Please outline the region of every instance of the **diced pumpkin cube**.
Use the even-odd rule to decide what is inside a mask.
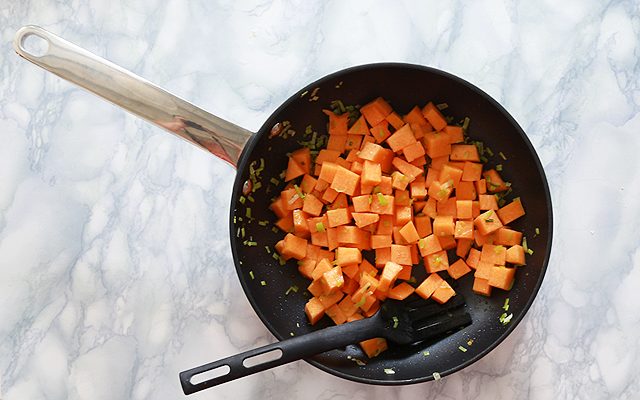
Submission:
[[[456,239],[466,239],[473,240],[473,223],[474,222],[470,221],[459,220],[455,222],[454,237]]]
[[[465,275],[471,271],[471,269],[465,262],[461,257],[457,261],[450,265],[447,271],[452,278],[456,280]]]
[[[362,257],[361,250],[357,248],[338,247],[335,251],[336,256],[335,257],[336,264],[339,266],[344,266],[352,264],[358,264],[362,262]]]
[[[433,223],[433,232],[435,236],[454,236],[454,230],[455,226],[453,217],[449,216],[443,216],[439,215],[434,218]]]
[[[324,205],[317,197],[310,193],[307,193],[303,200],[303,204],[302,211],[311,215],[315,216],[319,216],[322,212]]]
[[[505,261],[512,264],[517,265],[525,265],[525,255],[523,247],[517,244],[508,248],[506,252],[506,256]]]
[[[345,322],[346,322],[347,317],[340,307],[336,304],[333,305],[325,310],[325,314],[331,318],[336,325],[339,325]]]
[[[319,321],[323,317],[325,312],[323,307],[318,298],[313,297],[305,304],[305,312],[309,321],[312,326]]]
[[[446,270],[449,266],[448,259],[446,251],[443,250],[429,255],[424,258],[425,266],[427,273],[433,273]]]
[[[485,195],[479,195],[479,204],[480,210],[498,210],[498,205],[496,197],[493,195],[489,195],[483,194]]]
[[[399,273],[402,271],[403,267],[397,263],[391,262],[387,262],[384,267],[380,278],[379,283],[377,290],[385,292],[388,291],[391,286],[397,278]]]
[[[507,205],[506,205],[498,210],[497,213],[501,220],[503,224],[508,224],[526,214],[519,198],[517,198]]]
[[[445,281],[443,280],[438,288],[434,292],[431,296],[433,300],[441,304],[445,303],[452,297],[456,294],[455,290]]]
[[[285,257],[294,258],[298,260],[302,260],[306,256],[307,244],[307,240],[294,235],[289,232],[285,237],[283,243],[283,247],[281,253],[281,255]]]
[[[484,244],[482,247],[480,261],[490,263],[496,265],[505,265],[506,257],[506,248],[500,245]]]
[[[343,167],[339,166],[336,171],[334,176],[330,187],[338,192],[347,194],[353,196],[358,186],[360,178],[359,175]]]
[[[502,227],[495,232],[494,237],[494,244],[504,245],[507,246],[511,246],[519,244],[522,242],[522,233],[518,231],[510,229],[511,228]]]
[[[477,197],[477,192],[475,186],[473,182],[466,182],[460,181],[456,189],[456,195],[457,199],[462,200],[475,200]]]
[[[495,211],[489,210],[479,215],[479,216],[474,219],[474,224],[478,231],[482,235],[488,235],[496,231],[503,226],[500,220]]]
[[[461,239],[459,239],[455,242],[457,242],[456,247],[456,255],[462,258],[466,257],[470,250],[473,244],[473,240]]]
[[[402,245],[392,244],[391,249],[390,260],[398,264],[403,265],[412,265],[411,258],[411,254],[410,247],[406,245]]]
[[[340,266],[337,266],[322,274],[320,278],[320,282],[322,283],[325,293],[332,293],[341,288],[344,284],[344,278]]]
[[[416,288],[415,293],[421,297],[427,299],[439,288],[441,284],[444,280],[436,273],[431,274]]]
[[[419,167],[413,165],[402,159],[403,158],[395,157],[392,160],[392,165],[399,171],[408,177],[410,182],[411,182],[423,173],[423,169]]]
[[[418,248],[422,257],[424,257],[442,250],[440,243],[435,235],[432,234],[418,241]]]
[[[389,290],[388,294],[388,298],[399,300],[403,300],[412,294],[416,290],[412,286],[405,282],[402,282]]]
[[[501,266],[492,267],[489,279],[489,284],[490,286],[505,290],[510,290],[513,284],[515,276],[516,268],[512,268]]]
[[[365,353],[369,358],[373,358],[377,356],[388,348],[387,341],[383,338],[374,338],[370,339],[360,342],[359,344]]]
[[[471,268],[476,269],[478,264],[480,260],[481,252],[475,248],[471,248],[467,257],[466,262]]]
[[[328,219],[329,227],[333,228],[341,225],[345,225],[351,223],[351,216],[347,208],[338,208],[336,209],[328,210],[326,213]]]
[[[434,132],[425,134],[422,140],[426,153],[429,157],[433,159],[441,157],[448,156],[451,152],[452,147],[450,143],[447,135],[441,133]]]
[[[483,175],[486,181],[487,188],[489,192],[493,193],[505,191],[509,188],[508,187],[497,171],[495,169],[491,169],[484,172]]]
[[[406,124],[403,126],[386,139],[386,142],[389,146],[393,152],[399,152],[404,148],[416,142],[416,140],[412,130],[411,129],[409,124]]]
[[[415,226],[412,221],[408,221],[400,230],[399,232],[408,244],[409,243],[413,243],[417,242],[420,238]]]
[[[411,163],[416,162],[424,156],[426,152],[423,146],[419,141],[415,141],[414,143],[410,144],[402,149],[402,151],[407,161]],[[424,159],[424,162],[420,161],[418,164],[423,165],[427,162]]]
[[[422,110],[423,115],[429,123],[433,126],[435,130],[440,130],[444,129],[447,125],[446,120],[438,108],[430,101]]]
[[[472,289],[474,293],[486,296],[488,297],[491,296],[491,291],[492,287],[489,284],[489,283],[488,279],[484,279],[476,277],[474,279],[473,287]]]
[[[451,146],[451,152],[450,159],[456,161],[480,162],[479,154],[476,146],[472,144],[455,144]]]
[[[371,248],[373,249],[377,249],[381,248],[388,247],[390,248],[392,244],[392,236],[390,235],[371,235]]]
[[[379,97],[374,100],[362,106],[360,109],[361,114],[365,117],[368,123],[372,126],[374,126],[383,121],[393,111],[391,107],[382,97]]]
[[[460,199],[456,200],[456,217],[459,219],[467,220],[468,219],[472,219],[472,201],[470,200],[458,200]]]

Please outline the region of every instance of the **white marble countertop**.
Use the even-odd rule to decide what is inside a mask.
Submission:
[[[544,163],[551,186],[556,218],[552,258],[544,284],[531,310],[510,337],[481,361],[441,381],[403,387],[372,387],[336,378],[300,361],[191,396],[197,399],[610,399],[640,398],[640,157],[640,3],[587,1],[540,2],[486,1],[461,2],[269,1],[52,1],[16,2],[0,0],[0,335],[0,399],[183,399],[176,374],[181,370],[274,340],[249,306],[236,277],[228,241],[227,217],[234,170],[223,162],[110,105],[17,57],[10,44],[15,31],[24,24],[38,24],[131,70],[218,115],[255,131],[277,106],[306,83],[343,67],[378,61],[401,61],[438,67],[470,80],[502,103],[525,129]]]

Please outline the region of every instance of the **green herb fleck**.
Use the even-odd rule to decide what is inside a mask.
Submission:
[[[249,275],[252,280],[256,279],[255,278],[253,271],[249,271]]]
[[[437,108],[442,111],[443,110],[447,109],[449,107],[447,103],[441,103],[436,105]]]
[[[499,152],[500,157],[504,160],[507,160],[507,157],[501,152]]]
[[[268,284],[263,280],[261,281],[260,282],[261,286],[265,286]]]
[[[385,368],[384,370],[385,374],[391,375],[396,373],[395,372],[392,368]]]
[[[509,309],[509,298],[506,298],[504,304],[502,308],[506,311],[510,310]]]
[[[295,286],[290,286],[285,293],[285,295],[287,295],[291,292],[297,293],[299,289],[298,288],[298,287],[294,285]]]
[[[425,357],[430,355],[430,352],[428,351],[423,351],[423,356],[425,356]]]
[[[399,321],[397,317],[395,316],[392,317],[393,323],[393,329],[396,329],[398,327]]]
[[[316,222],[316,231],[319,232],[325,232],[325,227],[323,223],[322,222],[318,222],[317,224]]]
[[[502,164],[497,164],[495,168],[497,172],[498,170],[499,172],[503,170],[503,168]]]
[[[244,196],[240,196],[239,199],[240,203],[244,205],[246,201],[246,198]]]
[[[387,200],[382,193],[378,193],[377,195],[378,201],[381,206],[386,206],[388,205],[388,201]]]
[[[462,346],[458,346],[458,349],[462,352],[467,352],[467,349],[466,348]]]

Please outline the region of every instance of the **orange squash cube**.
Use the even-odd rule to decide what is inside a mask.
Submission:
[[[436,273],[432,273],[415,289],[415,293],[421,297],[427,299],[439,288],[441,284],[444,280]]]
[[[442,250],[442,251],[437,252],[424,257],[425,267],[427,273],[433,273],[441,271],[447,270],[449,266],[448,259],[446,251]]]
[[[512,264],[517,265],[525,265],[525,255],[523,247],[517,244],[508,248],[506,252],[506,256],[505,261]]]
[[[324,308],[320,302],[317,297],[312,297],[305,305],[305,312],[309,321],[312,326],[319,321],[324,315]]]
[[[449,216],[443,216],[439,215],[434,218],[433,223],[433,231],[434,235],[439,236],[454,236],[454,230],[455,226],[453,217]]]
[[[474,293],[486,296],[488,297],[491,296],[492,287],[489,284],[489,283],[488,279],[484,279],[476,277],[474,279],[473,287],[472,289]]]
[[[497,213],[501,220],[504,225],[508,224],[526,214],[519,198],[517,198],[507,205],[506,205],[498,210]]]
[[[478,231],[482,235],[488,235],[496,231],[503,226],[496,212],[492,210],[488,210],[480,215],[474,219],[474,224]]]
[[[445,281],[443,280],[438,288],[434,292],[431,296],[432,299],[440,304],[444,304],[452,297],[456,294],[455,290]]]
[[[489,284],[490,286],[505,290],[510,290],[513,284],[515,276],[516,268],[512,268],[501,266],[495,266],[491,268],[489,280]]]
[[[463,259],[459,258],[457,261],[450,265],[447,271],[452,278],[456,280],[470,272],[471,268],[465,263]]]

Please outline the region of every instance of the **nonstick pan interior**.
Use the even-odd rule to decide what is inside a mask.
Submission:
[[[406,113],[415,105],[423,105],[428,101],[449,104],[444,113],[459,121],[468,116],[472,120],[468,133],[473,139],[482,141],[493,150],[495,156],[490,158],[489,164],[503,164],[503,178],[512,183],[514,194],[520,197],[528,214],[510,225],[523,232],[535,254],[527,257],[527,265],[518,269],[513,289],[507,292],[496,289],[490,299],[471,293],[472,278],[467,276],[454,283],[455,290],[465,297],[473,322],[470,326],[438,342],[399,347],[395,346],[370,361],[356,345],[321,354],[307,361],[334,375],[364,383],[391,385],[408,384],[432,380],[436,372],[443,376],[459,370],[479,359],[500,343],[515,328],[530,306],[541,284],[549,258],[552,233],[552,212],[549,191],[543,169],[531,144],[522,130],[501,106],[482,91],[465,81],[441,71],[421,66],[388,63],[355,67],[332,74],[299,91],[275,111],[246,147],[240,160],[232,198],[230,229],[232,251],[239,279],[253,308],[269,330],[280,340],[333,324],[327,317],[313,327],[308,324],[304,312],[304,306],[310,295],[305,289],[309,282],[298,274],[295,259],[281,265],[273,255],[274,244],[285,235],[271,228],[276,219],[267,206],[285,185],[278,175],[287,167],[287,153],[298,149],[308,126],[320,134],[326,134],[326,117],[321,110],[329,108],[331,101],[340,100],[346,105],[364,104],[379,96],[383,97],[399,112]],[[251,194],[251,200],[242,195],[244,183],[250,178],[250,168],[261,170],[261,187]],[[270,137],[271,129],[278,123],[288,124],[295,134],[285,139],[280,136]],[[499,321],[507,296],[512,320],[505,325]],[[420,281],[424,276],[424,266],[414,266],[414,274]],[[280,181],[278,186],[269,181],[272,176]],[[394,369],[395,374],[387,374],[384,369]],[[296,292],[289,289],[293,286],[300,289]],[[507,159],[497,156],[501,151]]]

